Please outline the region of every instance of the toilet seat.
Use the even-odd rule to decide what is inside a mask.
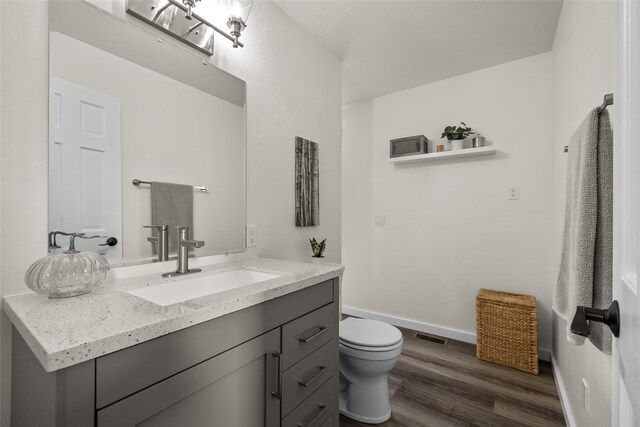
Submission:
[[[387,360],[396,358],[401,354],[402,350],[403,341],[401,341],[396,345],[384,348],[384,350],[379,350],[379,348],[368,347],[353,348],[357,346],[345,345],[347,344],[339,340],[339,353],[342,355],[348,356],[359,359],[371,361],[382,360]]]
[[[381,347],[375,347],[362,345],[358,345],[340,340],[339,339],[339,344],[345,347],[355,350],[370,352],[385,352],[394,350],[402,346],[403,342],[402,340],[393,345],[389,346]]]
[[[379,321],[368,319],[348,318],[340,322],[339,335],[339,339],[340,343],[353,349],[364,351],[377,351],[381,352],[393,350],[402,344],[402,333],[398,329],[391,325]]]

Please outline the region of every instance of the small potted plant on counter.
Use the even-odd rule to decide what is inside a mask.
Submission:
[[[325,250],[326,246],[326,238],[319,243],[315,238],[309,239],[312,251],[312,263],[322,263],[323,258],[324,258],[323,254]]]
[[[452,150],[457,150],[463,148],[464,141],[470,134],[474,133],[474,130],[463,122],[461,122],[461,126],[452,125],[445,128],[441,136],[442,138],[446,138],[451,144]]]

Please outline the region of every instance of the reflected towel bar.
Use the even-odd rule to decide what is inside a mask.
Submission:
[[[141,184],[146,184],[150,185],[153,183],[152,182],[140,180],[139,179],[135,179],[131,182],[134,186],[138,186]],[[197,190],[201,192],[208,192],[208,187],[204,186],[193,186],[194,190]]]

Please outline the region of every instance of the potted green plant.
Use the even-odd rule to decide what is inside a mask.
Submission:
[[[312,251],[312,263],[321,263],[323,258],[324,258],[323,254],[325,250],[326,246],[326,238],[320,242],[319,243],[315,238],[309,239]]]
[[[457,150],[463,148],[464,141],[470,134],[474,133],[474,130],[463,122],[461,122],[461,126],[452,125],[445,128],[441,136],[442,138],[446,138],[451,144],[452,150]]]

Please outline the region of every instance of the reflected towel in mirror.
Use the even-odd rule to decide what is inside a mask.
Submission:
[[[152,224],[167,225],[170,227],[169,232],[169,253],[176,253],[178,248],[178,234],[174,227],[181,226],[190,226],[188,239],[193,239],[193,186],[187,185],[159,182],[151,182],[151,204]],[[153,254],[157,254],[157,247],[153,244]],[[154,235],[158,232],[154,230]]]

